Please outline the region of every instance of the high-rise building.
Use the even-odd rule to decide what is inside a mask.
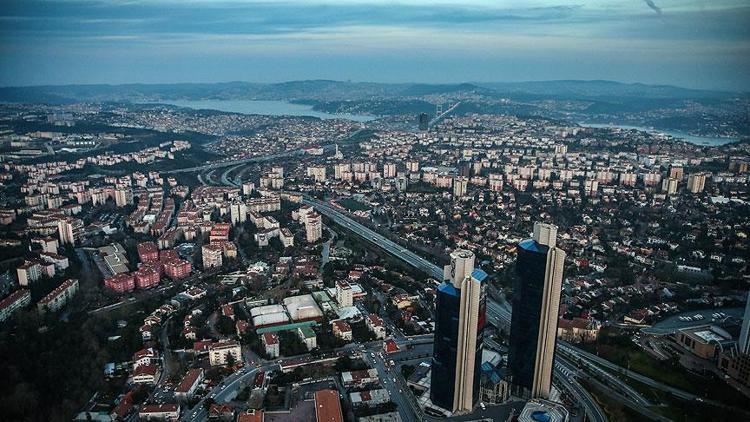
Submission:
[[[557,226],[537,222],[534,226],[533,238],[521,241],[518,245],[514,288],[508,365],[511,372],[511,386],[514,394],[525,399],[536,398],[548,399],[550,394],[557,328],[559,305],[561,292],[565,252],[556,247]]]
[[[396,164],[394,163],[385,163],[383,166],[383,177],[388,179],[396,177],[397,171]]]
[[[746,354],[750,355],[750,291],[748,291],[747,303],[745,309],[744,316],[739,339],[739,348],[740,352]]]
[[[662,185],[662,191],[668,194],[669,195],[674,195],[677,193],[678,183],[678,179],[676,178],[671,177],[663,180]]]
[[[453,196],[456,198],[460,198],[466,196],[467,189],[468,183],[468,177],[460,176],[453,179]]]
[[[705,173],[696,173],[688,175],[688,187],[687,185],[689,191],[694,194],[703,192],[705,188],[706,179],[707,177]]]
[[[433,404],[456,413],[471,411],[479,396],[480,370],[483,344],[482,335],[485,322],[485,299],[483,282],[487,275],[480,269],[474,269],[474,254],[467,250],[456,250],[451,255],[451,264],[445,268],[445,280],[438,288],[436,303],[436,323],[432,366],[430,398]]]
[[[421,131],[427,131],[429,127],[429,115],[426,113],[420,113],[418,117],[418,123],[420,132]]]
[[[235,202],[230,205],[230,218],[233,225],[246,223],[245,222],[247,219],[247,205],[243,202]]]
[[[322,220],[321,215],[316,212],[312,212],[306,216],[305,223],[306,239],[308,243],[313,243],[318,241],[322,236]]]

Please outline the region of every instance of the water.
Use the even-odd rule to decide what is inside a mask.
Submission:
[[[718,146],[739,141],[739,138],[727,137],[698,136],[674,130],[657,130],[652,128],[637,126],[612,124],[579,123],[582,126],[597,128],[619,128],[628,130],[633,129],[655,134],[664,134],[669,135],[677,139],[683,140],[689,143],[702,146]]]
[[[284,101],[250,100],[162,100],[157,103],[165,104],[194,109],[205,109],[236,113],[248,114],[282,116],[305,116],[316,117],[322,119],[345,119],[360,122],[364,122],[374,120],[375,116],[348,114],[334,114],[316,111],[309,105],[295,104]]]

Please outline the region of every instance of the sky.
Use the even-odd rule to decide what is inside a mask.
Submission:
[[[750,92],[750,0],[549,0],[355,1],[127,0],[0,0],[0,86],[59,84],[211,82],[234,81],[269,82],[309,79],[325,79],[382,82],[452,83],[576,79],[599,79]]]

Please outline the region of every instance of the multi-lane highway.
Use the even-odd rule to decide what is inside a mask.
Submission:
[[[335,222],[337,224],[353,232],[363,238],[367,241],[376,245],[397,258],[439,280],[443,280],[443,269],[438,266],[390,240],[357,222],[343,213],[342,211],[327,203],[313,198],[305,197],[303,203],[314,207],[319,212]]]
[[[208,164],[207,165],[164,171],[160,173],[166,174],[199,172],[227,167],[239,166],[244,164],[257,163],[275,160],[281,158],[287,158],[303,154],[304,150],[292,150],[281,153],[254,157],[244,159],[227,161]]]
[[[439,267],[405,248],[378,234],[347,216],[341,211],[322,201],[305,197],[303,202],[316,208],[319,212],[335,222],[353,232],[369,242],[378,246],[392,255],[404,261],[408,264],[423,271],[439,280],[443,279],[443,270]],[[573,379],[568,379],[558,374],[557,379],[563,379],[563,385],[583,406],[590,419],[596,421],[606,421],[602,410],[589,394]],[[498,326],[510,326],[511,313],[507,303],[500,303],[488,297],[487,304],[487,315],[491,322]]]

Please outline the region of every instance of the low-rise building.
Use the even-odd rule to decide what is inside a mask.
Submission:
[[[193,368],[188,370],[186,374],[175,389],[174,391],[176,399],[185,401],[190,400],[204,378],[204,370],[201,368]]]
[[[336,320],[332,322],[333,328],[333,332],[336,337],[343,340],[351,341],[353,336],[352,331],[350,324],[343,320]]]
[[[265,351],[269,358],[273,359],[278,357],[280,354],[280,346],[279,339],[276,333],[268,332],[262,334],[261,339],[263,344],[265,348]]]
[[[343,385],[348,388],[351,387],[360,388],[368,385],[377,383],[379,379],[378,373],[376,369],[372,368],[371,369],[342,372],[341,377]]]
[[[365,321],[368,329],[374,333],[377,339],[384,339],[386,335],[386,329],[384,321],[377,315],[373,314],[369,314]]]
[[[309,327],[301,327],[297,329],[297,331],[299,337],[305,345],[308,351],[315,349],[317,346],[317,338],[315,332]]]
[[[79,281],[76,279],[68,279],[40,300],[37,304],[38,311],[43,314],[48,311],[55,312],[59,310],[77,293],[79,286]]]
[[[12,293],[1,301],[0,302],[0,323],[10,318],[17,311],[27,306],[31,303],[31,295],[29,290],[25,289],[21,289]]]
[[[150,404],[142,407],[138,415],[140,420],[151,421],[175,421],[179,419],[180,411],[180,406],[177,404]]]
[[[135,368],[133,375],[133,383],[138,384],[155,384],[158,382],[160,371],[159,367],[156,365],[142,365]]]
[[[339,399],[339,393],[335,390],[327,390],[329,389],[315,392],[314,399],[316,418],[316,422],[343,422],[343,416]]]
[[[241,348],[240,344],[235,341],[221,341],[211,345],[208,350],[209,354],[209,361],[212,366],[216,366],[227,365],[230,361],[236,364],[243,362]]]

